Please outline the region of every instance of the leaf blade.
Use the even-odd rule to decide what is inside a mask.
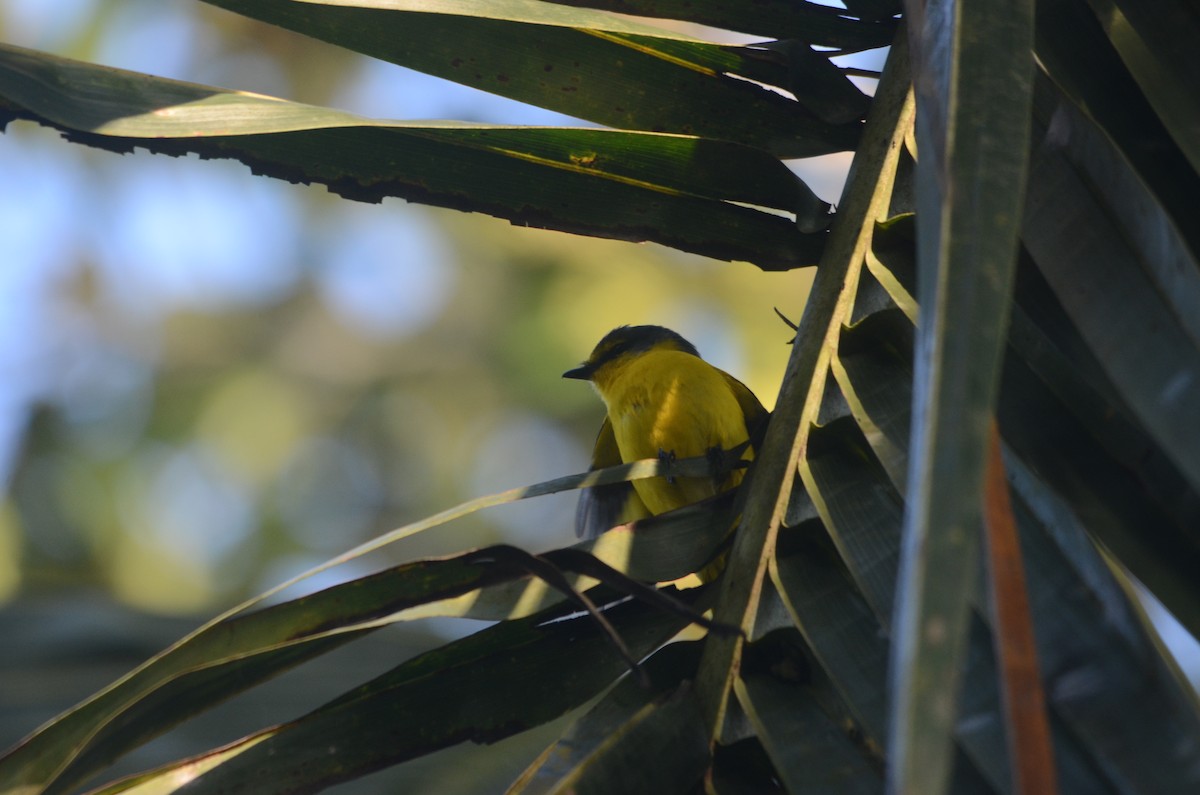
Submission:
[[[772,415],[762,451],[748,480],[746,510],[730,556],[729,568],[744,573],[736,579],[725,578],[715,616],[719,622],[752,631],[770,558],[786,512],[796,473],[796,462],[803,453],[810,426],[815,421],[828,365],[829,339],[848,312],[858,265],[870,234],[866,229],[884,212],[899,152],[894,142],[902,139],[912,120],[912,105],[907,72],[906,46],[901,35],[896,41],[864,132],[864,149],[855,155],[843,202],[801,320],[776,407]],[[710,734],[715,740],[721,733],[743,646],[740,638],[709,638],[697,680]]]
[[[804,235],[784,213],[795,213],[804,227],[820,231],[827,207],[773,156],[735,144],[682,136],[581,129],[511,128],[452,123],[418,124],[370,120],[327,109],[86,64],[0,44],[0,111],[61,129],[77,141],[119,151],[140,147],[175,155],[188,152],[241,160],[255,171],[295,182],[320,183],[348,198],[377,202],[388,195],[461,210],[488,212],[516,223],[627,240],[651,240],[698,253],[755,261],[767,268],[786,268],[814,261],[824,241],[823,231]]]
[[[692,134],[734,141],[766,149],[779,156],[803,157],[854,147],[860,130],[857,124],[826,124],[800,104],[750,81],[733,79],[724,73],[737,71],[740,57],[736,52],[607,14],[546,3],[509,0],[488,4],[449,0],[433,4],[404,0],[355,0],[351,3],[326,0],[205,0],[211,4],[379,58],[500,95],[617,128]]]
[[[975,574],[985,442],[997,388],[1015,269],[1019,220],[1028,163],[1027,147],[1032,105],[1033,2],[928,4],[906,3],[912,38],[919,111],[917,128],[918,300],[921,308],[914,381],[914,423],[907,481],[905,524],[892,661],[893,712],[889,788],[898,792],[942,793],[948,785],[957,694],[969,630],[967,603]]]

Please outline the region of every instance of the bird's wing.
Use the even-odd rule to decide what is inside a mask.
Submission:
[[[581,538],[594,538],[616,525],[651,515],[629,481],[613,484],[582,488],[576,512],[576,535]],[[606,416],[595,443],[590,470],[623,464],[611,423]]]
[[[723,376],[734,395],[742,411],[750,442],[756,452],[760,450],[770,416],[770,412],[765,409],[754,393],[739,380],[721,370]]]

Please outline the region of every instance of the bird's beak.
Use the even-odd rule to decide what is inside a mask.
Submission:
[[[584,380],[590,380],[594,369],[586,363],[576,368],[567,371],[562,374],[562,378]]]

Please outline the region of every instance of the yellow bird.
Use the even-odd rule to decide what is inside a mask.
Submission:
[[[671,460],[703,455],[714,456],[750,441],[751,445],[741,457],[753,459],[753,448],[760,444],[769,415],[749,388],[733,377],[701,359],[695,347],[676,332],[660,326],[622,326],[606,334],[582,365],[564,373],[563,377],[590,381],[607,407],[607,414],[595,444],[591,465],[592,470],[648,458]],[[745,470],[734,469],[718,479],[710,477],[659,477],[584,489],[577,509],[576,530],[581,537],[593,537],[618,524],[673,510],[735,487],[741,482]]]

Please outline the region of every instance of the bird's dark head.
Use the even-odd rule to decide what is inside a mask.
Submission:
[[[580,366],[564,373],[562,377],[584,380],[592,380],[594,374],[602,367],[625,357],[633,356],[655,350],[673,350],[699,357],[697,349],[689,342],[677,333],[662,326],[650,325],[622,326],[611,331],[602,338],[585,362]]]

